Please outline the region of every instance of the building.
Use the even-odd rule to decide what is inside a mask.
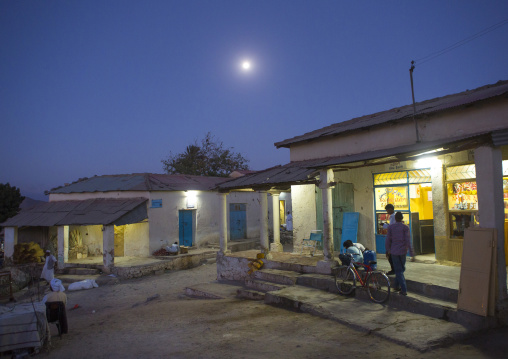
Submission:
[[[58,253],[59,267],[63,268],[69,259],[79,259],[90,256],[103,257],[106,269],[114,265],[114,258],[124,256],[147,257],[157,250],[177,242],[181,245],[197,248],[219,242],[219,224],[216,210],[220,199],[215,188],[218,184],[228,180],[228,178],[143,173],[139,174],[97,176],[82,179],[48,191],[49,201],[21,211],[18,215],[1,224],[5,227],[5,251],[6,259],[12,257],[20,228],[44,228],[49,235],[49,248]],[[250,238],[259,236],[259,214],[257,197],[250,191],[237,192],[229,198],[230,214],[231,218],[229,230],[231,240]]]
[[[313,230],[323,230],[324,246],[324,258],[318,269],[327,274],[336,263],[334,255],[342,246],[343,216],[345,212],[357,212],[358,241],[380,253],[385,253],[383,224],[387,219],[384,207],[388,203],[395,204],[395,211],[401,211],[411,230],[413,244],[418,253],[431,253],[440,261],[461,262],[464,228],[477,226],[497,229],[497,299],[506,298],[506,242],[505,231],[508,215],[508,80],[459,93],[409,105],[345,121],[275,143],[276,147],[290,149],[290,163],[236,179],[219,185],[223,192],[249,188],[264,193],[286,191],[290,189],[292,202],[294,252],[299,253],[302,241]],[[276,245],[268,247],[266,238],[259,239],[265,251],[281,250]],[[267,232],[261,227],[261,235]]]

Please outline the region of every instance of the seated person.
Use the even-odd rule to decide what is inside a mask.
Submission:
[[[349,248],[348,247],[352,245],[359,249],[362,254],[367,248],[362,245],[363,244],[357,242],[355,243],[354,243],[350,240],[348,240],[344,242],[344,247]],[[347,247],[346,246],[346,242],[347,243]]]
[[[67,302],[67,297],[65,293],[62,293],[66,290],[65,289],[60,279],[54,278],[50,281],[50,287],[51,291],[46,295],[43,298],[42,303],[51,302],[63,302],[65,306]]]
[[[353,258],[353,262],[363,262],[363,257],[361,253],[360,249],[353,245],[351,241],[347,240],[349,241],[345,241],[343,245],[346,250],[346,253],[352,254]],[[348,265],[349,263],[349,256],[340,253],[339,258],[342,262],[343,265]]]
[[[169,253],[173,254],[177,254],[179,251],[179,246],[177,242],[173,242],[175,243],[171,245],[166,248]]]
[[[42,303],[46,303],[57,302],[64,302],[63,310],[58,310],[57,314],[52,314],[52,312],[48,312],[48,307],[46,310],[46,314],[49,321],[53,322],[58,319],[57,326],[59,329],[59,333],[68,334],[68,327],[65,307],[67,303],[67,297],[65,293],[64,294],[65,289],[60,279],[53,278],[50,282],[50,287],[51,291],[43,297]],[[52,316],[57,315],[56,318]],[[59,307],[61,309],[63,308]]]

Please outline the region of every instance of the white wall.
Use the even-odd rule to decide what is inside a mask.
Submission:
[[[415,129],[413,119],[407,119],[403,122],[399,122],[372,127],[356,132],[347,133],[333,137],[314,141],[291,145],[290,152],[290,161],[296,161],[334,156],[342,156],[396,147],[415,143]],[[476,104],[472,107],[466,109],[462,108],[454,112],[450,111],[434,115],[429,115],[424,119],[418,119],[419,134],[422,142],[431,141],[481,133],[499,129],[506,129],[508,121],[508,101],[484,104]]]
[[[125,225],[124,240],[124,256],[135,256],[144,257],[152,255],[149,250],[149,226],[148,222],[132,224]]]
[[[293,221],[294,225],[293,232],[293,251],[299,253],[301,249],[301,244],[304,238],[309,238],[311,230],[316,230],[316,211],[315,188],[315,184],[310,184],[308,185],[295,185],[291,186],[292,209]]]
[[[229,205],[232,203],[245,203],[246,205],[247,236],[247,238],[259,238],[260,228],[260,212],[259,193],[250,191],[236,191],[228,194],[227,197],[228,238],[229,241],[230,235],[229,230],[230,226],[229,219],[230,219],[229,210]],[[216,216],[216,217],[218,221],[218,216]],[[215,194],[216,198],[218,196]],[[218,226],[217,229],[218,232]]]
[[[193,245],[199,247],[211,243],[219,243],[219,230],[218,217],[219,200],[216,192],[210,191],[193,191],[196,196],[196,203],[194,208],[187,208],[187,197],[192,192],[176,191],[156,191],[150,192],[132,191],[124,192],[99,192],[89,193],[55,194],[50,195],[50,201],[77,200],[83,200],[97,198],[108,198],[112,199],[141,197],[148,199],[148,223],[144,223],[127,226],[125,234],[125,256],[145,256],[150,255],[157,250],[179,241],[179,210],[192,210],[194,222]],[[246,203],[247,234],[247,238],[255,238],[259,236],[260,221],[259,204],[259,193],[250,191],[230,192],[227,197],[228,217],[228,229],[229,227],[229,203]],[[80,231],[91,255],[102,255],[102,235],[101,226],[81,226]],[[151,200],[162,200],[162,208],[151,208]]]

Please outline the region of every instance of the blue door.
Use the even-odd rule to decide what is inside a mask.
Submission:
[[[192,246],[193,230],[193,214],[191,210],[179,210],[179,244],[185,246]]]
[[[230,206],[230,240],[234,240],[243,239],[247,238],[246,221],[246,204],[232,203]]]
[[[359,213],[357,212],[347,212],[343,214],[342,233],[340,247],[343,248],[343,244],[346,240],[350,240],[354,243],[358,242],[357,241],[358,229]]]

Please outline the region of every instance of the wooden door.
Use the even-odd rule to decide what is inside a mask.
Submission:
[[[234,240],[243,239],[247,238],[246,219],[246,204],[238,203],[230,203],[230,240]]]
[[[185,246],[192,246],[193,232],[193,212],[190,210],[179,210],[179,244]]]

